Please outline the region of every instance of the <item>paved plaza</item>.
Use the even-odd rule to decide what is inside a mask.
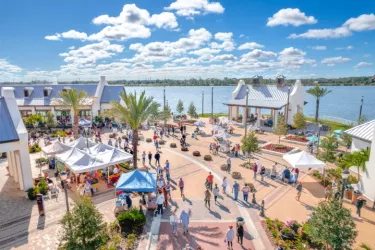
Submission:
[[[254,183],[257,190],[255,204],[249,196],[249,203],[244,202],[240,193],[238,201],[234,201],[231,187],[235,180],[228,174],[220,169],[221,165],[226,163],[226,156],[222,152],[217,156],[213,156],[213,161],[204,161],[203,156],[209,154],[209,143],[213,142],[210,129],[211,125],[205,125],[206,136],[200,136],[198,140],[191,138],[190,133],[195,127],[187,125],[188,133],[187,142],[190,146],[188,152],[183,152],[178,148],[170,148],[169,143],[174,142],[179,145],[179,138],[172,137],[166,138],[166,144],[161,146],[161,165],[169,159],[173,187],[172,198],[167,209],[162,217],[153,219],[142,235],[138,249],[181,249],[188,243],[195,248],[199,245],[205,250],[216,249],[227,249],[223,238],[229,225],[235,226],[235,219],[240,216],[245,219],[245,232],[244,243],[242,247],[234,240],[234,249],[252,249],[267,250],[273,248],[261,225],[261,220],[259,216],[260,202],[264,199],[266,216],[272,218],[278,218],[282,221],[293,219],[303,222],[308,218],[314,206],[324,199],[324,189],[308,172],[303,172],[299,175],[304,187],[300,203],[295,200],[296,191],[294,187],[269,178],[253,181],[253,172],[240,166],[247,159],[237,158],[232,158],[232,171],[241,172],[243,178],[238,181],[241,186],[249,182]],[[0,249],[56,249],[58,244],[60,227],[58,222],[66,211],[64,194],[61,190],[58,199],[46,200],[46,216],[39,218],[36,203],[25,199],[25,193],[17,190],[15,183],[8,177],[5,167],[8,163],[3,160],[0,164]],[[364,209],[362,218],[355,217],[355,207],[346,201],[345,206],[351,209],[359,232],[357,240],[357,245],[364,242],[375,248],[375,241],[371,233],[375,228],[375,214],[368,209]],[[228,177],[229,187],[226,194],[221,194],[216,205],[211,199],[211,209],[205,207],[204,200],[205,180],[210,171],[214,176],[214,181],[221,189],[221,183],[224,176]],[[113,190],[101,190],[93,199],[104,218],[108,222],[115,220],[113,212],[115,206]],[[172,235],[169,220],[170,211],[176,211],[178,216],[183,209],[191,211],[191,219],[188,236],[183,236],[180,228],[177,236]],[[286,164],[281,157],[259,153],[254,156],[255,160],[259,160],[266,168],[270,168],[274,162]],[[141,141],[138,159],[143,151],[155,153],[155,148],[152,143]],[[42,156],[38,153],[31,155],[32,167],[34,177],[38,175],[40,171],[48,171],[46,166],[40,169],[35,166],[35,159]],[[235,143],[239,143],[244,132],[242,128],[235,126],[234,135],[230,140]],[[259,136],[260,141],[277,142],[279,138],[271,133]],[[183,178],[185,183],[185,200],[181,197],[177,185],[179,178]],[[145,138],[152,138],[153,130],[141,131]],[[202,156],[196,157],[191,154],[194,150],[199,150]],[[108,139],[108,133],[104,133],[104,144]],[[71,203],[74,194],[69,193]],[[154,170],[155,165],[146,165]]]

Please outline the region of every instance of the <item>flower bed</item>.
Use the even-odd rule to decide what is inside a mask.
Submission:
[[[307,143],[308,141],[306,137],[305,136],[289,135],[284,138],[287,140],[289,140],[298,142]]]
[[[285,153],[289,152],[295,148],[288,146],[280,144],[275,144],[269,143],[271,144],[268,144],[262,147],[262,149],[263,149],[275,152],[284,154]]]

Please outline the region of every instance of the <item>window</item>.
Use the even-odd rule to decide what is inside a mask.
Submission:
[[[48,95],[48,90],[46,89],[44,89],[43,92],[44,97],[48,97],[49,93]]]
[[[32,111],[30,110],[21,110],[20,112],[23,119],[26,118],[32,114]]]
[[[58,110],[60,111],[56,111],[56,120],[61,123],[71,123],[71,121],[70,110]]]
[[[26,89],[24,89],[24,97],[29,97],[29,91]]]
[[[82,118],[89,120],[90,120],[91,116],[91,110],[79,110],[79,117]]]
[[[42,118],[42,122],[45,122],[46,120],[47,112],[49,111],[36,111],[36,113],[40,115]]]

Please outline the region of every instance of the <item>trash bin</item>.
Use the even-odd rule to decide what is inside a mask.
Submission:
[[[352,201],[352,204],[356,204],[358,197],[361,196],[361,192],[359,190],[355,190],[353,193],[351,201]]]
[[[353,188],[350,186],[346,186],[344,192],[344,197],[350,200],[352,199],[353,193]]]

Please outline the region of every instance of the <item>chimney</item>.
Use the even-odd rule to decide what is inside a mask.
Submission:
[[[1,94],[4,98],[8,98],[15,99],[14,90],[14,88],[12,87],[3,87],[2,90],[2,94]]]
[[[285,76],[281,75],[278,75],[276,78],[276,83],[278,88],[280,88],[284,86],[285,84]]]
[[[106,82],[106,77],[105,76],[101,76],[100,79],[100,80],[99,84],[102,85],[108,85],[107,80]]]

